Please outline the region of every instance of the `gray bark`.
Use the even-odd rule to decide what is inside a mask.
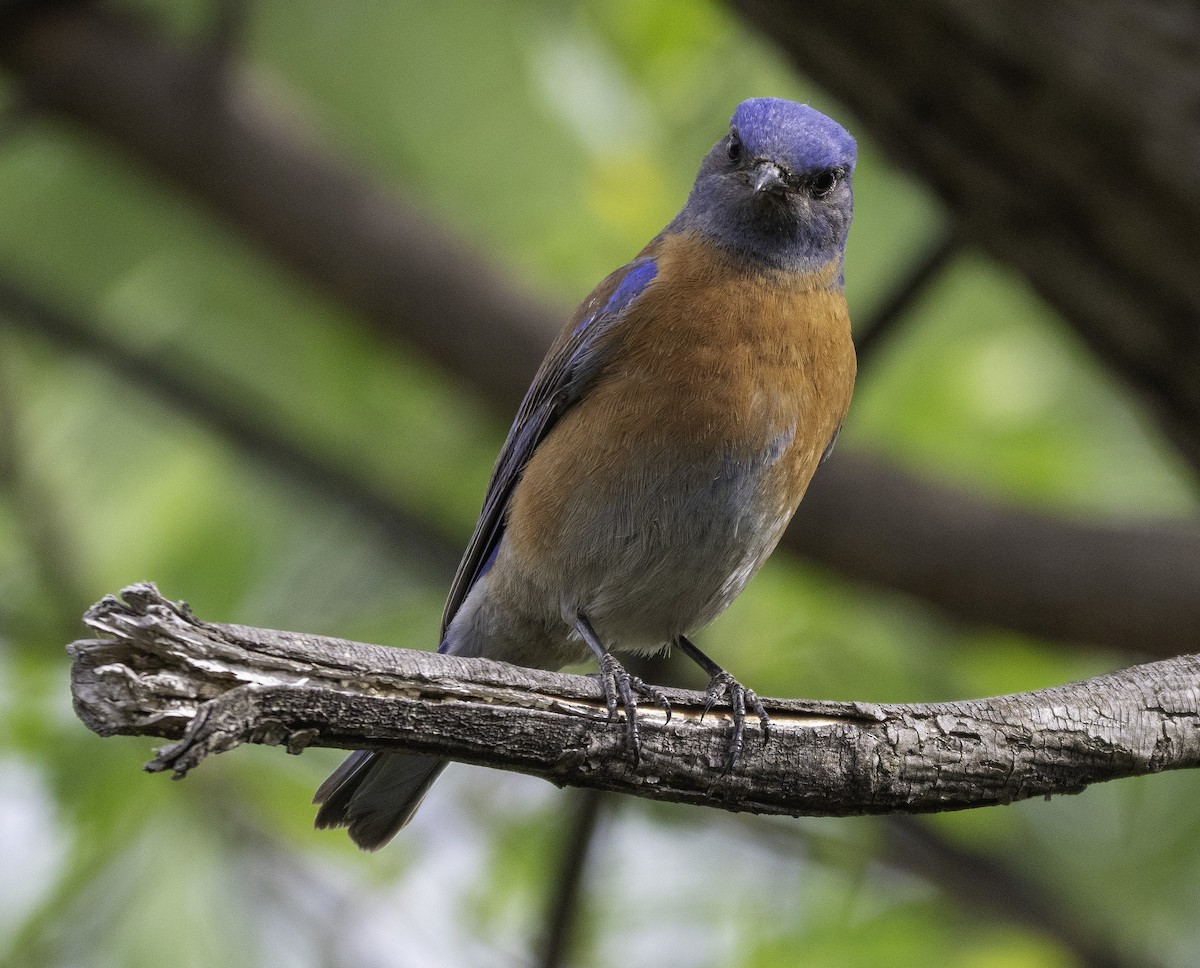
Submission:
[[[151,584],[139,584],[94,605],[84,620],[108,637],[72,643],[72,686],[77,715],[97,733],[160,736],[179,740],[161,749],[147,769],[184,775],[208,755],[248,742],[283,745],[295,753],[309,746],[411,750],[536,775],[558,784],[617,791],[648,798],[771,814],[839,815],[950,810],[1081,790],[1093,782],[1200,765],[1200,655],[1179,657],[1045,690],[984,700],[908,705],[767,699],[774,731],[765,747],[756,732],[735,769],[725,768],[729,725],[720,713],[701,720],[703,694],[667,688],[675,712],[668,723],[654,706],[643,709],[642,761],[634,766],[625,755],[623,724],[606,722],[601,690],[590,678],[308,635],[199,621],[186,606],[169,603]]]

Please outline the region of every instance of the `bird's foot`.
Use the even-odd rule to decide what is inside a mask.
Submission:
[[[607,651],[587,616],[582,611],[577,614],[575,626],[577,632],[596,657],[610,722],[616,720],[618,704],[623,708],[626,716],[627,750],[630,763],[635,768],[640,760],[640,740],[637,716],[637,694],[663,705],[668,722],[671,716],[671,706],[665,695],[656,687],[629,673],[611,653]]]
[[[669,700],[659,689],[627,671],[611,653],[604,652],[599,659],[600,678],[605,697],[610,722],[616,720],[618,705],[624,710],[626,722],[626,743],[630,764],[636,767],[640,760],[640,738],[637,713],[637,699],[638,695],[663,706],[668,722],[671,717],[671,708]]]
[[[754,691],[745,687],[726,671],[720,670],[713,675],[705,695],[705,704],[701,716],[701,721],[720,699],[727,697],[730,706],[733,734],[729,743],[727,770],[733,770],[743,750],[747,706],[758,715],[762,730],[764,746],[770,741],[770,719],[760,699]]]
[[[760,720],[765,745],[770,741],[770,720],[760,699],[752,690],[746,688],[706,655],[685,636],[681,635],[674,641],[686,655],[702,667],[710,677],[710,683],[705,695],[705,704],[701,717],[701,721],[719,699],[727,696],[730,705],[733,731],[728,751],[727,772],[734,767],[743,749],[745,721],[747,705],[754,710]]]

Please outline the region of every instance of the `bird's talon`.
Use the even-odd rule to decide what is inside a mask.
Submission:
[[[612,722],[617,719],[617,703],[618,687],[614,670],[608,666],[602,665],[600,678],[607,709],[607,721]]]
[[[617,659],[609,653],[604,653],[600,661],[601,671],[601,681],[609,713],[609,721],[616,720],[618,704],[624,711],[626,718],[626,740],[629,762],[635,768],[640,762],[640,732],[637,715],[639,695],[646,699],[660,704],[664,707],[668,722],[671,714],[670,704],[666,697],[658,688],[627,672]]]
[[[661,702],[656,703],[662,707],[664,715],[664,720],[663,724],[664,726],[669,723],[672,715],[670,704],[664,697]]]
[[[723,774],[731,772],[744,751],[745,722],[747,707],[753,710],[759,719],[764,738],[764,748],[770,740],[770,720],[762,703],[756,693],[742,685],[727,672],[720,670],[714,673],[705,694],[705,703],[700,716],[701,722],[720,698],[727,698],[733,730],[728,747],[728,757]]]
[[[731,688],[736,682],[731,675],[724,671],[720,671],[712,677],[705,694],[705,703],[700,718],[701,723],[711,710],[718,700],[730,692]]]
[[[753,708],[759,719],[761,728],[763,735],[763,743],[764,747],[769,744],[771,737],[771,725],[769,717],[761,700],[753,690],[747,689],[745,691],[747,703]]]
[[[735,728],[734,735],[730,743],[728,751],[728,758],[725,772],[731,772],[740,757],[743,747],[743,725],[739,723]]]

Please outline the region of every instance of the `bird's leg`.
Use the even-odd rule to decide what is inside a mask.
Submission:
[[[701,720],[721,696],[727,696],[731,707],[731,716],[734,728],[729,748],[729,768],[734,767],[742,751],[747,704],[754,710],[760,721],[765,745],[770,741],[770,720],[760,699],[753,691],[743,686],[683,635],[676,637],[676,643],[685,654],[699,665],[710,677],[710,683],[706,693],[706,701]]]
[[[606,701],[609,721],[616,720],[618,701],[624,710],[626,718],[627,747],[631,764],[636,766],[640,759],[640,738],[637,717],[637,694],[664,706],[668,722],[671,716],[670,702],[660,690],[628,672],[611,653],[607,651],[586,615],[580,611],[576,617],[575,629],[596,656],[599,664],[600,678]]]

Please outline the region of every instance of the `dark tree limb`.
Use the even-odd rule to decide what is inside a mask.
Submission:
[[[551,880],[545,920],[546,924],[545,934],[538,946],[537,965],[541,968],[559,968],[568,962],[569,951],[583,902],[584,880],[602,809],[609,795],[597,790],[581,790],[576,794],[573,813],[566,827],[566,834],[556,873]]]
[[[895,288],[889,292],[882,303],[874,308],[864,321],[854,321],[855,345],[860,380],[874,360],[880,345],[888,340],[915,302],[924,295],[963,249],[962,241],[951,234],[943,232],[922,252],[917,255]]]
[[[983,917],[1041,931],[1070,951],[1081,968],[1151,968],[1162,963],[1146,953],[1134,954],[1114,940],[1112,928],[1096,911],[1074,910],[1070,900],[1002,858],[948,839],[927,823],[913,817],[895,815],[882,819],[880,859],[938,884],[966,921]]]
[[[1078,910],[1060,890],[1052,890],[1027,871],[1040,865],[1017,853],[999,855],[982,851],[951,837],[927,819],[895,813],[879,819],[873,827],[855,828],[855,839],[873,841],[875,861],[897,872],[915,876],[940,889],[958,918],[971,931],[978,932],[981,922],[1008,923],[1026,931],[1033,929],[1054,940],[1073,956],[1067,962],[1080,968],[1158,968],[1161,962],[1145,952],[1135,953],[1114,938],[1113,926],[1092,909]],[[860,865],[858,851],[851,847],[852,859],[844,857],[847,844],[814,825],[779,824],[772,818],[742,815],[737,822],[735,833],[753,840],[779,857],[808,856],[828,865]],[[678,816],[674,822],[702,823],[702,818]]]
[[[271,252],[362,313],[389,339],[412,343],[478,388],[505,413],[511,413],[564,314],[513,291],[504,276],[424,217],[287,124],[231,69],[219,96],[195,79],[204,72],[203,56],[165,44],[113,12],[89,6],[50,6],[0,24],[0,62],[16,76],[27,99],[104,135],[173,183],[180,184]],[[955,616],[1066,640],[1165,655],[1193,649],[1200,617],[1199,527],[1194,522],[1083,524],[990,504],[956,489],[928,485],[888,463],[858,459],[846,448],[817,476],[784,546],[848,574],[915,594]]]
[[[990,501],[949,485],[918,477],[881,458],[846,452],[827,462],[814,480],[789,532],[787,546],[852,577],[872,581],[939,605],[958,618],[982,624],[1015,628],[1059,641],[1100,644],[1145,656],[1164,657],[1195,650],[1200,641],[1200,567],[1196,566],[1200,524],[1182,520],[1086,520]]]
[[[1200,16],[1194,6],[1167,0],[1069,0],[1051,5],[1029,0],[1003,4],[974,4],[951,0],[928,0],[918,5],[871,0],[799,6],[789,0],[733,0],[733,6],[791,55],[794,64],[849,106],[888,154],[944,199],[962,239],[1017,269],[1072,326],[1105,363],[1137,392],[1195,469],[1200,469],[1200,243],[1200,199],[1195,174],[1200,163],[1200,83],[1195,68],[1200,50]]]
[[[768,814],[843,815],[951,810],[1081,790],[1093,782],[1200,765],[1200,655],[1185,656],[1042,691],[983,700],[909,705],[783,700],[766,702],[774,725],[770,745],[753,744],[733,771],[726,770],[727,722],[715,715],[702,722],[703,693],[666,689],[675,713],[669,724],[657,709],[645,708],[641,764],[633,768],[624,754],[624,724],[605,722],[601,686],[590,678],[307,635],[198,621],[186,607],[163,600],[153,585],[139,584],[103,600],[86,613],[87,624],[112,637],[73,643],[72,686],[77,714],[96,733],[173,737],[146,768],[184,775],[207,756],[249,742],[284,745],[293,753],[312,745],[406,749],[539,776],[558,784],[629,793],[642,797]]]
[[[171,354],[146,352],[111,337],[98,322],[81,319],[29,293],[0,272],[0,319],[19,329],[54,341],[58,346],[102,366],[131,385],[154,396],[208,428],[243,454],[362,516],[399,555],[449,582],[459,557],[456,539],[429,523],[418,513],[342,464],[287,436],[282,418],[270,420],[271,404],[209,369],[203,361],[179,350]]]
[[[359,313],[386,338],[417,347],[452,372],[462,373],[508,412],[513,412],[550,341],[568,316],[516,290],[507,276],[409,202],[398,201],[396,188],[375,183],[314,137],[304,126],[259,95],[239,64],[225,62],[216,86],[207,49],[189,50],[166,42],[122,14],[94,5],[49,3],[8,22],[0,16],[0,63],[17,76],[19,90],[34,104],[100,134],[171,183],[182,187],[274,256]]]
[[[40,614],[21,616],[21,609],[14,609],[11,590],[0,603],[0,625],[15,639],[39,640],[48,634],[54,639],[63,634],[71,634],[76,626],[73,617],[89,600],[78,572],[78,557],[65,520],[66,516],[54,490],[35,468],[36,463],[29,458],[34,443],[22,431],[23,401],[20,359],[13,359],[13,339],[6,333],[0,333],[0,500],[8,502],[14,512],[16,528],[11,535],[28,549],[29,568],[37,583],[49,596],[41,602]],[[54,623],[35,634],[27,623],[47,620]]]

